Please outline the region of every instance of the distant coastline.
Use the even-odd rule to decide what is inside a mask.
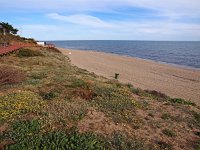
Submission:
[[[147,60],[152,60],[161,63],[165,64],[169,64],[175,66],[198,70],[200,70],[200,60],[199,62],[200,54],[200,42],[191,42],[193,41],[188,42],[178,41],[179,42],[174,41],[172,42],[168,41],[166,42],[162,41],[156,42],[158,41],[52,41],[50,42],[54,44],[58,47],[60,47],[70,49],[76,49],[88,51],[94,51],[122,55],[126,56],[139,58]]]

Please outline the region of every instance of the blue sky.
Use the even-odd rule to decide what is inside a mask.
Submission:
[[[26,37],[32,37],[38,40],[179,40],[200,41],[200,0],[131,0],[57,0],[0,0],[0,21],[8,22],[12,24],[20,30],[19,34]]]

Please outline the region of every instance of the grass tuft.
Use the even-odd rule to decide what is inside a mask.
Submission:
[[[164,129],[163,131],[162,129],[162,133],[169,137],[175,137],[176,135],[177,134],[173,131],[168,129]]]

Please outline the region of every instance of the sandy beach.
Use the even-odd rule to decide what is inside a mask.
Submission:
[[[113,78],[115,73],[120,73],[119,81],[126,83],[130,83],[139,88],[159,91],[168,95],[175,98],[183,98],[187,100],[191,100],[200,106],[200,70],[190,69],[184,68],[171,65],[158,63],[153,61],[136,58],[105,53],[99,52],[90,51],[72,50],[59,48],[63,54],[67,55],[71,60],[72,64],[84,69],[88,70],[89,72],[93,72],[98,75],[101,75],[108,78]]]

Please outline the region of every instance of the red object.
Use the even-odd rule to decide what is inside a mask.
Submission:
[[[11,45],[4,47],[0,47],[0,55],[6,54],[7,53],[12,52],[24,47],[29,47],[33,45],[30,44],[19,44],[15,45]]]

